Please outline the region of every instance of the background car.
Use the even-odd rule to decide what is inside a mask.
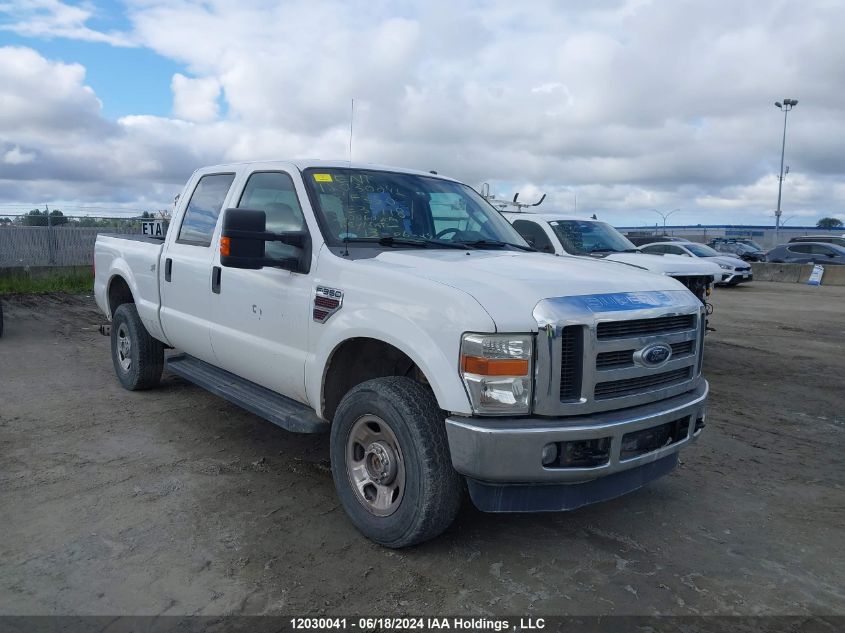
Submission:
[[[642,252],[614,227],[599,220],[555,213],[531,213],[502,211],[503,215],[529,244],[541,252],[562,256],[581,257],[614,261],[674,278],[688,288],[705,305],[714,283],[720,279],[722,271],[714,262],[683,260],[676,258],[672,261]]]
[[[628,240],[636,246],[660,242],[689,242],[689,240],[685,238],[672,236],[626,236]]]
[[[845,247],[845,236],[810,235],[808,236],[804,236],[794,237],[789,240],[789,243],[803,242],[826,243],[835,244],[839,246]]]
[[[845,264],[845,247],[836,244],[812,242],[793,242],[777,246],[767,252],[765,261],[775,263],[795,263],[802,264],[809,263],[827,265],[840,265]]]
[[[745,261],[763,261],[765,255],[765,251],[744,242],[724,240],[714,240],[708,245],[720,253],[730,256],[736,257]]]
[[[669,255],[703,258],[718,264],[722,271],[721,281],[716,280],[718,285],[734,285],[752,280],[753,276],[750,265],[738,258],[722,254],[706,245],[692,242],[676,242],[668,243],[664,242],[644,245],[640,247],[639,251],[650,254]]]

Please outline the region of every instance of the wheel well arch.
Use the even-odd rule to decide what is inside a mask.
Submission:
[[[109,314],[113,316],[117,308],[124,303],[136,303],[130,287],[126,280],[120,275],[115,275],[109,283],[107,295]]]
[[[355,386],[371,379],[389,376],[403,376],[411,378],[428,387],[429,382],[422,370],[408,355],[395,346],[378,339],[367,337],[356,337],[345,340],[338,344],[329,356],[324,370],[321,393],[322,418],[331,421],[338,406],[344,395]]]

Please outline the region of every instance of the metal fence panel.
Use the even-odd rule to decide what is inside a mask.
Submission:
[[[0,267],[45,266],[66,266],[89,265],[93,263],[94,246],[97,234],[102,233],[137,234],[141,231],[136,227],[71,227],[12,226],[0,228]]]

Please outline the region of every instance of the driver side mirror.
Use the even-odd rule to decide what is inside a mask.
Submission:
[[[306,273],[310,270],[311,250],[311,240],[307,230],[272,233],[266,231],[266,213],[262,210],[235,208],[228,208],[224,212],[220,244],[220,264],[225,267],[257,270],[266,266],[282,268],[293,272]],[[279,259],[269,258],[265,255],[266,242],[278,242],[298,248],[301,252],[299,256]]]

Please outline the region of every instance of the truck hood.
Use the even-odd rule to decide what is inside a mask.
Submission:
[[[706,260],[675,255],[658,255],[641,253],[613,253],[604,258],[606,260],[615,261],[642,267],[652,272],[675,276],[721,275],[722,271],[719,267]]]
[[[366,261],[389,266],[392,270],[431,280],[462,291],[472,296],[488,313],[496,324],[498,331],[527,331],[536,329],[537,325],[532,315],[533,309],[540,300],[552,297],[650,291],[687,291],[682,284],[666,276],[643,271],[626,264],[605,260],[591,260],[575,257],[557,257],[540,253],[482,250],[466,251],[433,249],[424,251],[388,251]]]

